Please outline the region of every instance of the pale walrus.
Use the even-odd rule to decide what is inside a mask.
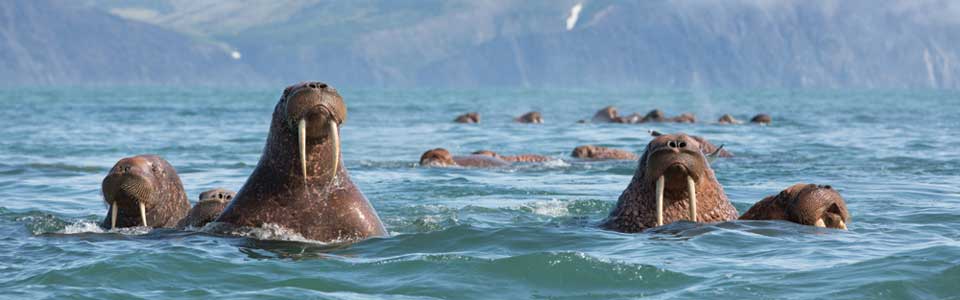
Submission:
[[[484,155],[501,159],[508,162],[529,162],[533,163],[540,162],[546,162],[551,160],[551,158],[546,156],[534,154],[505,155],[501,155],[495,152],[488,150],[481,150],[471,153],[477,155]]]
[[[632,160],[637,159],[637,156],[632,152],[624,150],[592,145],[577,146],[572,152],[571,156],[576,158],[588,160]]]
[[[543,119],[541,113],[536,111],[531,111],[515,119],[516,122],[521,123],[537,124],[541,124],[543,123]]]
[[[226,207],[228,203],[232,200],[236,193],[232,191],[219,188],[203,191],[199,196],[198,202],[191,208],[186,217],[180,220],[175,228],[182,229],[189,227],[200,228],[210,222],[214,221],[222,212]]]
[[[443,148],[437,148],[426,151],[422,155],[419,162],[420,166],[437,167],[448,167],[452,166],[469,167],[497,167],[510,165],[510,162],[504,160],[496,157],[485,155],[477,155],[477,154],[462,156],[454,156],[447,150]]]
[[[471,112],[464,114],[457,117],[454,121],[454,122],[461,123],[480,123],[480,117],[479,113],[475,112]]]
[[[842,229],[847,229],[846,224],[850,222],[850,217],[845,202],[838,192],[828,185],[804,184],[796,184],[775,195],[769,196],[758,202],[738,219],[745,220],[784,220],[805,225]]]
[[[616,206],[601,226],[608,229],[624,232],[636,232],[681,220],[689,220],[697,222],[719,222],[737,219],[737,211],[727,199],[697,140],[685,134],[669,135],[658,135],[648,144],[644,153],[639,160],[639,164],[631,182],[621,195]]]
[[[742,121],[740,121],[733,117],[733,116],[729,114],[725,114],[718,119],[718,124],[730,124],[728,125],[742,124]]]
[[[374,209],[359,189],[353,184],[341,159],[339,126],[346,120],[347,110],[342,98],[335,89],[321,82],[306,82],[287,87],[275,108],[266,144],[257,166],[241,189],[215,222],[247,227],[261,227],[268,224],[282,227],[308,239],[324,242],[343,242],[360,240],[369,237],[386,235],[386,230]]]
[[[174,168],[164,159],[155,155],[140,155],[132,157],[123,158],[114,165],[102,182],[102,191],[104,200],[109,207],[108,213],[100,225],[109,229],[139,226],[157,228],[174,227],[178,221],[186,215],[190,207],[180,179]]]

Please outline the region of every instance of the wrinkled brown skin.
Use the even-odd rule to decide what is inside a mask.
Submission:
[[[590,145],[577,146],[572,152],[571,156],[581,159],[590,160],[633,160],[637,159],[636,154],[625,150],[609,148],[600,146]]]
[[[480,121],[480,117],[479,113],[475,112],[470,112],[465,114],[464,114],[457,117],[454,121],[454,122],[459,123],[479,123]]]
[[[844,224],[849,224],[851,219],[844,200],[837,191],[828,185],[804,184],[796,184],[775,195],[771,195],[756,203],[738,219],[745,220],[783,220],[805,225],[814,226],[818,219],[822,219],[828,228],[846,229]]]
[[[323,242],[349,242],[388,234],[376,212],[360,190],[353,184],[341,159],[336,163],[337,169],[332,171],[334,151],[341,151],[335,148],[329,134],[329,121],[334,120],[338,128],[346,119],[347,110],[342,98],[334,88],[320,82],[304,82],[286,88],[274,111],[266,144],[257,166],[241,189],[216,221],[236,226],[261,227],[265,224],[276,224],[293,231],[308,239]],[[307,160],[307,178],[302,175],[298,145],[297,123],[300,118],[306,118],[309,124],[306,144]]]
[[[753,117],[750,121],[752,123],[757,124],[768,125],[772,123],[772,118],[770,115],[766,114],[757,114],[757,115]]]
[[[721,149],[704,138],[700,136],[689,136],[694,139],[695,139],[700,143],[700,147],[704,155],[715,155],[718,157],[729,158],[734,156],[733,154],[725,149]],[[657,137],[663,135],[663,134],[657,131],[650,131],[652,137]],[[719,152],[716,151],[719,149]]]
[[[621,195],[616,206],[607,218],[602,222],[601,227],[611,230],[630,233],[638,232],[656,226],[656,181],[663,174],[665,178],[663,220],[665,224],[687,219],[688,215],[689,196],[686,177],[694,176],[697,195],[697,222],[719,222],[737,219],[738,212],[729,201],[709,165],[697,140],[683,133],[672,135],[659,135],[650,142],[639,161],[639,165],[631,182]]]
[[[132,157],[124,158],[116,163],[102,182],[102,192],[106,203],[108,207],[106,215],[100,226],[107,229],[111,229],[111,203],[116,202],[118,206],[118,215],[116,224],[118,228],[143,226],[138,205],[141,200],[145,205],[148,225],[153,228],[167,228],[174,227],[178,220],[182,219],[190,208],[182,183],[175,169],[164,159],[155,155],[140,155]],[[143,187],[143,193],[136,193],[132,186]]]
[[[483,155],[498,158],[508,162],[520,162],[531,163],[546,162],[552,160],[548,157],[542,155],[530,154],[510,155],[504,156],[492,151],[488,150],[479,150],[471,154],[476,155]]]
[[[724,114],[723,116],[718,119],[718,124],[724,124],[729,125],[742,124],[742,121],[738,120],[731,115],[729,114]]]
[[[515,121],[520,123],[537,124],[541,124],[543,123],[543,119],[541,113],[536,111],[532,111],[525,114],[515,119]]]
[[[182,229],[189,227],[200,228],[208,223],[213,221],[219,216],[236,194],[235,192],[220,188],[203,191],[199,196],[199,201],[191,208],[186,217],[180,220],[175,228]]]
[[[450,167],[454,166],[483,168],[486,167],[498,167],[510,165],[511,163],[500,158],[486,155],[481,155],[477,154],[462,156],[454,156],[447,150],[443,148],[437,148],[426,151],[421,157],[419,165],[430,167]]]

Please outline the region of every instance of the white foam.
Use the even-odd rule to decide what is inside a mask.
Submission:
[[[529,207],[535,214],[541,215],[549,217],[559,217],[568,216],[570,213],[567,207],[568,203],[554,199],[547,201],[538,201],[526,204],[525,206]]]
[[[259,227],[235,227],[229,224],[211,222],[202,228],[202,231],[252,238],[260,240],[291,241],[325,245],[342,243],[351,240],[346,238],[340,237],[330,241],[323,242],[309,239],[292,229],[284,227],[278,224],[270,223],[266,223]]]
[[[149,233],[153,228],[140,226],[136,227],[117,228],[112,230],[107,230],[99,226],[97,222],[89,220],[80,220],[66,225],[62,230],[55,232],[61,234],[72,234],[95,233],[115,233],[127,235],[140,235]]]
[[[583,4],[582,3],[578,3],[571,8],[571,12],[566,21],[566,30],[568,31],[572,30],[575,26],[578,20],[580,12],[582,11]]]

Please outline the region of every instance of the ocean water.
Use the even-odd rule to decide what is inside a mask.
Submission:
[[[343,157],[353,179],[376,208],[391,234],[344,247],[304,241],[273,241],[172,230],[103,232],[93,224],[107,212],[98,189],[107,171],[119,158],[146,153],[160,154],[176,167],[193,202],[202,190],[217,187],[239,189],[257,162],[281,87],[272,89],[54,88],[8,89],[0,93],[0,297],[17,299],[68,298],[95,299],[172,298],[479,299],[716,298],[959,299],[960,286],[960,93],[933,91],[657,91],[605,92],[586,90],[341,90],[350,112],[342,131]],[[800,181],[833,185],[845,198],[853,217],[849,231],[813,228],[782,222],[677,223],[640,234],[624,234],[596,229],[630,180],[637,162],[578,162],[567,157],[575,145],[596,144],[640,152],[649,140],[648,129],[702,135],[737,155],[712,164],[731,201],[742,213],[755,202]],[[487,148],[504,154],[537,153],[556,157],[551,163],[518,165],[499,169],[422,168],[415,165],[422,151],[441,146],[459,154]],[[617,105],[623,114],[661,108],[671,115],[692,111],[701,119],[698,124],[576,124],[606,105]],[[709,123],[726,112],[745,120],[759,111],[773,115],[772,126],[723,126]],[[513,124],[512,118],[530,110],[542,111],[546,125]],[[452,124],[453,117],[466,111],[481,112],[481,125]],[[285,235],[265,230],[257,236],[284,239]]]

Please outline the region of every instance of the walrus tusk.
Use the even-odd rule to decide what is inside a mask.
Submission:
[[[338,170],[338,166],[340,158],[340,143],[338,127],[336,122],[332,118],[329,122],[330,132],[330,136],[333,148],[333,165],[331,179],[336,177]]]
[[[840,220],[838,226],[840,229],[847,230],[847,226],[846,226],[844,221]]]
[[[689,194],[690,202],[689,208],[690,220],[697,223],[697,206],[696,189],[695,182],[693,178],[687,175],[688,190]]]
[[[725,144],[721,144],[716,150],[709,154],[707,156],[708,163],[710,163],[712,164],[719,156],[720,151],[723,149],[724,145]]]
[[[305,119],[300,119],[298,126],[298,140],[299,144],[300,160],[303,177],[305,183],[307,180],[307,174],[306,151],[306,127],[307,123]]]
[[[116,227],[116,222],[117,218],[118,210],[117,204],[113,201],[111,204],[111,230],[115,229]]]
[[[663,176],[660,176],[657,181],[656,186],[656,208],[657,226],[663,226],[663,199],[665,180]]]
[[[145,204],[142,202],[140,202],[139,205],[140,212],[142,223],[144,227],[149,227],[147,221],[147,219],[145,211]]]
[[[821,218],[815,222],[814,226],[818,227],[822,227],[825,228],[826,226],[824,220]]]

